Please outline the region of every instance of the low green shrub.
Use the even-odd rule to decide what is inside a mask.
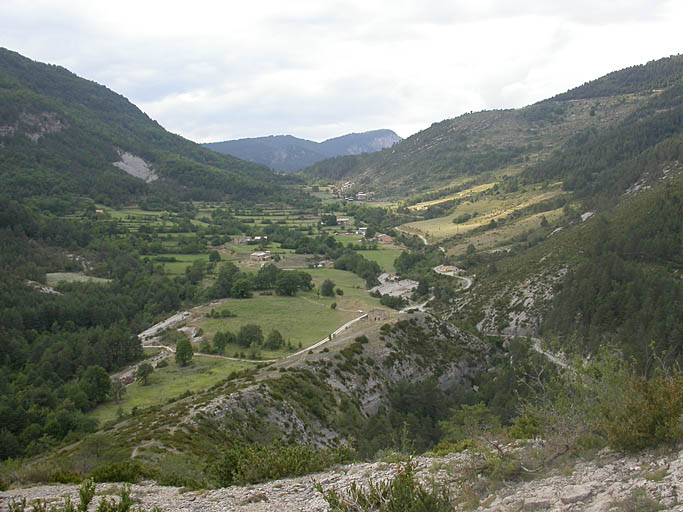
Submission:
[[[354,482],[346,493],[342,494],[335,489],[323,490],[322,485],[316,482],[315,487],[323,496],[332,511],[339,512],[372,512],[380,510],[384,511],[417,512],[449,512],[453,510],[452,504],[445,488],[433,484],[429,489],[421,485],[416,478],[414,462],[409,461],[402,465],[394,478],[388,481],[372,482],[365,489]]]
[[[282,443],[267,445],[256,443],[249,444],[237,443],[225,450],[220,458],[208,467],[207,471],[211,476],[215,484],[222,487],[238,484],[255,483],[264,481],[304,475],[310,473],[320,471],[336,463],[344,462],[350,459],[350,452],[346,450],[326,450],[303,445],[286,445]]]
[[[67,470],[63,468],[59,468],[52,473],[51,477],[51,481],[63,484],[76,484],[82,482],[84,478],[84,475]]]
[[[667,508],[651,497],[649,497],[645,489],[639,488],[637,489],[633,489],[630,496],[622,500],[616,500],[610,504],[609,510],[616,512],[655,512]]]
[[[683,439],[683,380],[683,374],[679,372],[671,375],[659,375],[649,379],[639,376],[628,376],[619,393],[602,402],[601,415],[597,423],[599,433],[603,435],[611,447],[619,450],[634,451],[668,442],[673,442]]]
[[[142,469],[140,464],[135,461],[124,461],[122,462],[115,462],[99,466],[93,470],[90,476],[96,482],[126,482],[133,483],[137,482],[142,474]]]
[[[31,504],[27,504],[25,497],[18,501],[14,501],[9,504],[9,512],[86,512],[95,495],[96,489],[95,483],[91,478],[83,482],[79,491],[79,504],[72,503],[70,498],[65,498],[62,504],[48,504],[46,500],[32,502]],[[130,490],[128,486],[122,486],[118,500],[102,498],[97,506],[97,512],[143,512],[142,507],[133,507],[133,501],[130,495]],[[151,512],[163,512],[156,506],[151,509]]]

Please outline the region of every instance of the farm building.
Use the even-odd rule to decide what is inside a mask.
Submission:
[[[251,261],[259,262],[266,261],[270,261],[270,251],[261,251],[257,252],[251,253],[250,258]]]

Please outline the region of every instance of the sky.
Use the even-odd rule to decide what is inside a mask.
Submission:
[[[389,128],[404,138],[439,121],[472,111],[521,107],[565,91],[614,70],[683,52],[683,2],[679,0],[291,0],[158,1],[152,0],[0,0],[0,45],[37,61],[61,65],[83,77],[102,84],[125,96],[168,130],[200,143],[283,133],[318,141],[347,133]]]

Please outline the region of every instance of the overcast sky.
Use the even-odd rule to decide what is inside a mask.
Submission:
[[[289,134],[318,141],[346,133],[389,127],[405,138],[439,120],[482,109],[520,107],[559,93],[616,69],[683,52],[683,0],[298,0],[204,1],[0,0],[0,45],[36,60],[62,65],[81,76],[103,84],[125,96],[169,130],[199,142],[277,134]]]

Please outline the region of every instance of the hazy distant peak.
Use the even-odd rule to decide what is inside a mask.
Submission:
[[[329,139],[319,143],[314,141],[298,138],[291,135],[273,135],[262,137],[248,138],[203,144],[208,148],[220,153],[229,154],[251,161],[264,164],[279,172],[293,172],[325,159],[337,156],[352,155],[375,152],[392,146],[402,140],[394,131],[386,129],[381,129],[360,133],[352,133]]]

